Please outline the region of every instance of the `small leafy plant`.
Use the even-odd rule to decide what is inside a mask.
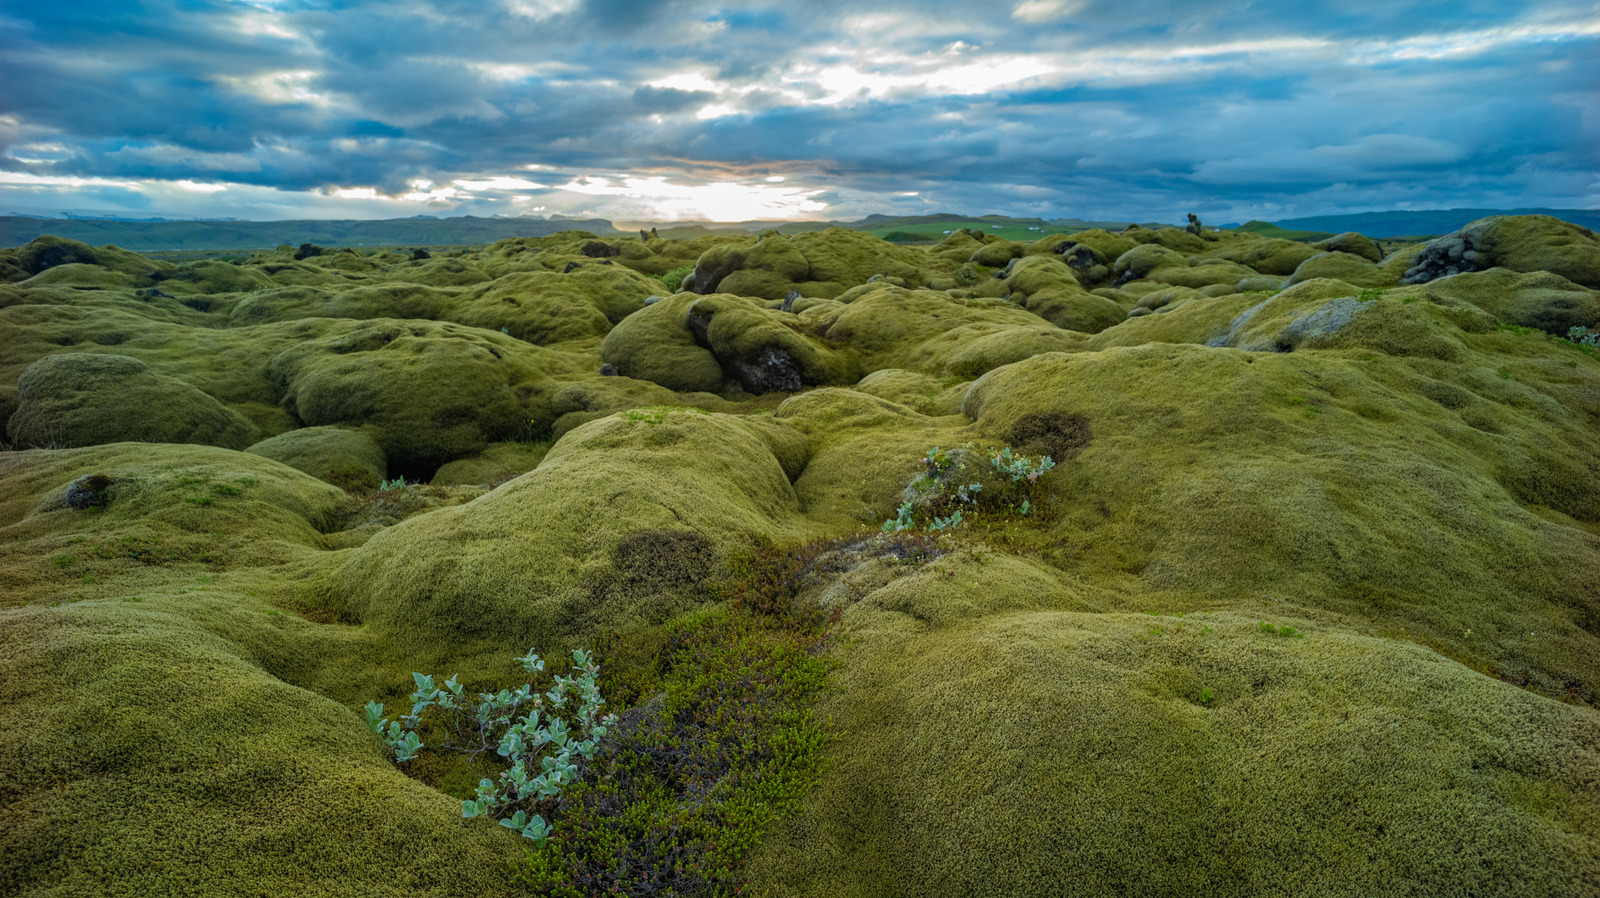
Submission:
[[[952,530],[960,526],[970,515],[985,511],[1003,511],[1027,517],[1032,511],[1035,486],[1042,477],[1057,465],[1048,455],[1035,458],[1019,453],[1007,446],[987,452],[987,467],[972,460],[978,455],[970,446],[961,450],[945,450],[934,446],[923,458],[924,473],[910,484],[905,499],[897,509],[895,517],[884,521],[881,532],[896,533],[922,528],[932,532]]]
[[[1277,636],[1287,638],[1304,638],[1304,633],[1288,625],[1280,625],[1276,626],[1269,622],[1265,621],[1259,622],[1259,628],[1264,634]]]
[[[492,750],[509,765],[497,779],[481,779],[474,799],[462,801],[463,818],[488,816],[542,846],[552,831],[545,817],[564,788],[578,780],[580,764],[592,761],[614,717],[599,715],[604,702],[596,684],[600,666],[581,648],[573,651],[573,675],[555,677],[546,691],[539,684],[546,663],[533,651],[518,660],[529,678],[525,685],[469,697],[454,675],[437,686],[432,676],[412,673],[416,685],[410,712],[396,721],[385,718],[383,704],[372,700],[365,707],[368,726],[384,740],[398,764],[411,761],[425,746],[418,732],[428,717],[429,731],[443,734],[436,747],[479,756]]]
[[[1574,326],[1568,330],[1565,339],[1573,344],[1594,348],[1600,348],[1600,331],[1592,331],[1580,326]]]

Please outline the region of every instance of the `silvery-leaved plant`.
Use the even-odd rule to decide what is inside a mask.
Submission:
[[[1025,455],[1013,452],[1008,446],[990,454],[991,465],[997,473],[1009,476],[1013,483],[1026,479],[1031,485],[1056,465],[1048,455],[1035,462]]]
[[[487,816],[543,846],[553,828],[538,811],[557,797],[564,786],[576,781],[580,773],[579,761],[592,760],[615,715],[599,715],[604,703],[596,683],[600,667],[586,651],[574,649],[572,675],[552,677],[550,688],[541,691],[537,684],[545,663],[533,651],[518,660],[530,681],[513,689],[478,693],[474,702],[454,676],[437,686],[433,677],[416,672],[411,712],[395,721],[385,719],[383,704],[373,701],[366,705],[367,724],[387,744],[398,763],[412,760],[424,745],[416,730],[429,709],[444,720],[437,730],[450,735],[434,747],[477,755],[493,750],[508,766],[497,779],[481,779],[474,799],[463,801],[463,817]]]

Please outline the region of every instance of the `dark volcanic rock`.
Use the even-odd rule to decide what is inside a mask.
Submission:
[[[67,488],[64,494],[64,500],[69,507],[78,510],[94,507],[102,507],[110,503],[108,492],[112,484],[112,480],[108,475],[96,473],[82,476],[73,481]]]
[[[737,359],[730,360],[728,365],[748,393],[759,394],[774,392],[796,392],[802,388],[803,382],[799,366],[789,354],[780,348],[768,346],[760,350],[755,359],[749,362]]]

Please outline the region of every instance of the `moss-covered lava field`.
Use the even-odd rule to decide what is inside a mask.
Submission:
[[[682,240],[566,233],[435,253],[303,248],[178,264],[46,236],[0,254],[0,892],[3,896],[405,896],[724,894],[787,896],[1592,896],[1600,894],[1600,267],[1600,238],[1552,217],[1491,217],[1423,245],[1341,234],[1313,244],[1209,228],[1092,230],[1019,242],[971,229],[916,247],[845,229]],[[362,715],[369,699],[406,707],[418,671],[492,690],[517,683],[514,659],[532,649],[553,660],[592,650],[614,725],[575,787],[540,806],[555,828],[543,846],[461,809],[496,758],[433,751],[399,764]]]

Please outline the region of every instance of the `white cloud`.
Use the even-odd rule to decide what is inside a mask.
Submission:
[[[458,179],[453,182],[454,186],[467,191],[513,190],[543,189],[548,186],[520,178],[501,176],[475,180]]]
[[[1066,18],[1082,9],[1086,4],[1080,0],[1029,0],[1017,4],[1012,13],[1013,18],[1023,22],[1034,23],[1050,22]]]
[[[613,201],[602,205],[601,212],[616,217],[641,217],[659,220],[704,219],[715,221],[738,221],[762,219],[803,218],[828,208],[828,204],[815,199],[822,191],[727,182],[699,184],[675,184],[662,177],[625,177],[618,179],[589,176],[560,186],[560,190],[591,196],[613,197]]]

